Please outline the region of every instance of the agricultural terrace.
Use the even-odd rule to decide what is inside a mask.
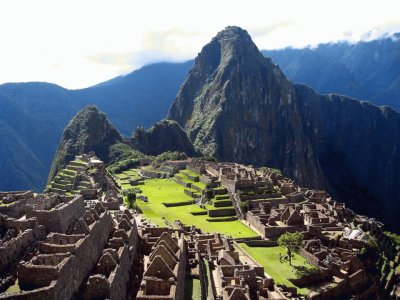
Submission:
[[[173,225],[176,219],[187,225],[194,225],[206,232],[219,232],[225,235],[235,238],[251,237],[258,236],[255,232],[238,220],[229,220],[229,217],[225,218],[213,218],[208,215],[207,210],[199,207],[193,203],[193,198],[183,191],[188,188],[178,183],[175,178],[165,178],[161,179],[144,179],[141,185],[135,186],[142,190],[141,195],[148,197],[148,202],[138,199],[136,201],[137,205],[147,219],[159,226]],[[116,179],[120,184],[123,190],[132,187],[125,178],[117,174]],[[200,182],[192,182],[186,177],[184,172],[178,174],[185,182],[190,183],[199,188],[205,188],[205,185]],[[180,203],[180,205],[167,207],[163,203],[171,204],[172,203]],[[138,172],[134,170],[124,172],[125,176],[131,171]]]

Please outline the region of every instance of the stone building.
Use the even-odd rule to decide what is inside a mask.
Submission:
[[[186,273],[187,255],[187,248],[186,241],[183,235],[178,238],[172,236],[164,231],[154,244],[146,264],[140,289],[135,299],[171,299],[184,300],[184,290]]]

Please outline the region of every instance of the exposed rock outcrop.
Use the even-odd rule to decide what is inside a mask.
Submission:
[[[154,126],[147,130],[139,128],[134,132],[131,139],[131,143],[134,148],[143,153],[150,155],[158,155],[167,151],[174,151],[183,152],[192,157],[196,152],[192,143],[188,138],[187,134],[177,122],[170,120],[164,120],[155,124]]]
[[[261,166],[266,165],[279,168],[285,173],[292,175],[301,183],[310,186],[323,187],[323,177],[309,140],[304,134],[301,115],[293,86],[285,77],[279,68],[261,54],[247,32],[237,27],[228,27],[203,48],[189,74],[168,114],[168,118],[175,120],[186,129],[195,146],[201,149],[207,154],[225,161],[233,161]]]
[[[49,181],[53,178],[57,171],[62,168],[77,155],[94,151],[99,158],[106,162],[109,160],[109,156],[110,146],[117,143],[123,142],[123,139],[118,131],[111,124],[107,119],[105,114],[99,111],[96,106],[90,105],[80,111],[68,124],[64,131],[54,159],[52,165],[49,176]]]
[[[227,27],[202,49],[168,113],[168,118],[175,120],[187,131],[194,144],[208,154],[216,157],[221,160],[274,167],[281,169],[285,175],[296,179],[300,184],[316,188],[325,187],[332,194],[342,200],[351,198],[358,199],[350,205],[361,212],[384,218],[387,225],[398,230],[400,225],[394,221],[400,206],[400,191],[395,188],[400,176],[397,171],[400,167],[400,115],[389,108],[382,108],[343,96],[327,95],[319,95],[310,88],[300,85],[295,85],[287,80],[279,68],[261,54],[245,30],[235,27]]]

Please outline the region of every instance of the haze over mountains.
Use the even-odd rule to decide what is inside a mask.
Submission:
[[[186,63],[163,63],[147,66],[126,76],[116,78],[102,84],[81,90],[67,90],[53,84],[41,83],[28,83],[6,84],[0,86],[0,134],[1,138],[0,149],[1,162],[0,177],[0,190],[34,189],[39,191],[44,187],[50,166],[64,127],[72,116],[87,104],[95,104],[106,114],[117,129],[127,137],[139,126],[149,127],[166,116],[168,110],[193,63],[190,61]],[[334,92],[369,99],[380,104],[390,104],[395,108],[399,108],[398,94],[400,50],[399,41],[393,38],[353,45],[345,44],[323,45],[314,50],[306,49],[295,50],[287,49],[265,52],[272,57],[272,63],[278,63],[288,78],[296,82],[304,82],[314,87],[321,92]],[[310,154],[313,159],[297,163],[309,166],[300,169],[314,172],[317,176],[321,170],[317,165],[320,161],[315,149]],[[288,136],[286,140],[307,147],[313,137],[297,137],[297,132],[291,132],[296,142]],[[312,93],[305,88],[298,87],[295,93],[302,94]],[[354,112],[368,109],[365,104]],[[332,102],[342,102],[339,98],[332,97]],[[289,167],[296,157],[292,157],[287,162]],[[369,124],[359,124],[359,131]],[[290,120],[295,124],[300,124],[298,120]],[[285,85],[291,85],[283,79]],[[281,113],[290,114],[290,110]],[[287,144],[279,142],[281,146]]]

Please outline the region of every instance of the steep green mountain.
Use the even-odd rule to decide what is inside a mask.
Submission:
[[[296,175],[296,179],[309,186],[323,186],[323,177],[308,138],[303,134],[302,121],[293,86],[285,77],[278,67],[273,64],[270,59],[264,58],[253,42],[247,32],[237,27],[228,27],[203,48],[169,111],[168,118],[175,120],[186,130],[197,148],[202,149],[205,154],[213,156],[223,161],[234,161],[262,166],[278,167],[286,174]]]
[[[0,130],[2,134],[0,142],[0,151],[2,168],[0,168],[0,190],[29,189],[40,191],[44,188],[49,170],[61,135],[68,122],[80,109],[89,104],[95,104],[109,115],[110,119],[124,135],[128,135],[138,126],[149,127],[165,117],[169,107],[193,62],[186,63],[162,63],[146,66],[125,76],[118,77],[102,84],[81,90],[68,90],[53,84],[35,82],[29,83],[17,83],[0,85]]]
[[[76,155],[94,151],[98,157],[106,163],[110,160],[111,146],[123,142],[123,139],[119,132],[115,129],[107,119],[105,114],[101,112],[94,105],[89,105],[80,111],[68,124],[64,131],[52,164],[49,176],[49,180],[53,178],[57,171],[65,167],[69,161],[73,160]]]
[[[388,105],[400,111],[400,33],[390,37],[364,42],[360,42],[353,44],[343,43],[322,44],[315,48],[294,49],[290,48],[270,51],[263,51],[264,55],[271,57],[273,61],[279,65],[289,79],[297,83],[304,83],[311,86],[321,93],[334,93],[345,94],[357,98],[367,100],[379,105]]]
[[[136,129],[132,136],[130,142],[133,147],[144,154],[153,155],[157,155],[169,151],[174,151],[183,152],[190,156],[194,156],[196,152],[192,143],[188,137],[187,134],[177,122],[170,120],[162,120],[147,130],[141,127]]]
[[[221,160],[232,161],[261,166],[265,165],[281,169],[285,175],[294,178],[302,185],[327,188],[330,193],[349,204],[357,210],[383,219],[389,227],[400,229],[395,216],[400,207],[400,192],[394,187],[400,176],[397,171],[400,167],[400,115],[389,108],[382,108],[346,97],[333,95],[319,95],[309,87],[292,84],[269,58],[264,58],[253,42],[247,32],[237,27],[227,27],[202,49],[179,92],[168,114],[168,118],[177,121],[188,133],[195,145],[207,154],[214,156]]]

